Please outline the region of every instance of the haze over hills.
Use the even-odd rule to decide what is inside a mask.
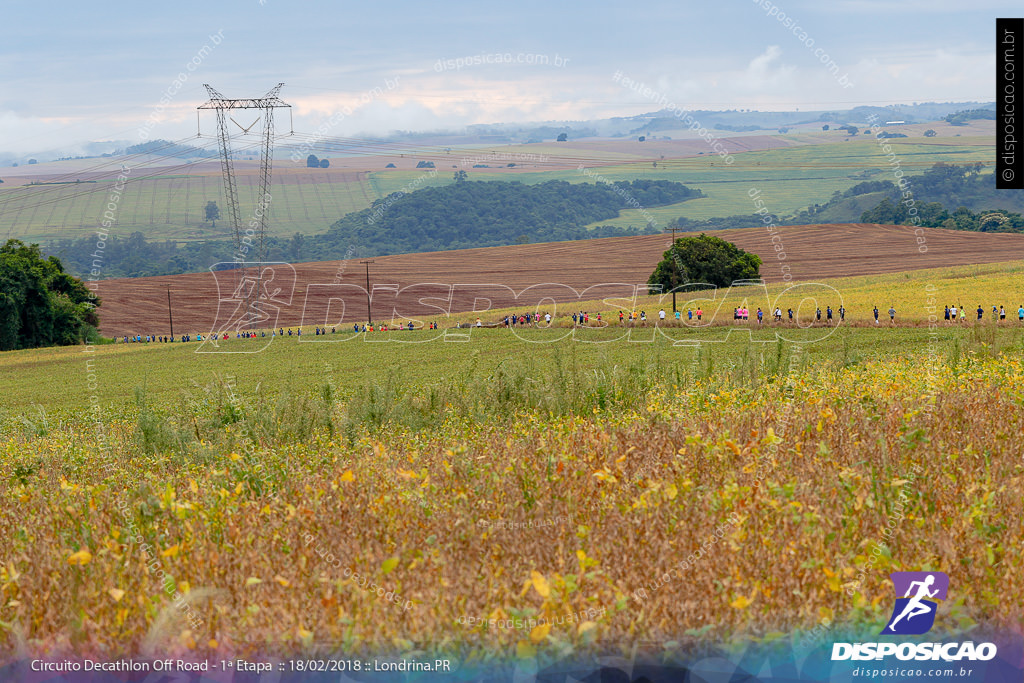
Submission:
[[[403,142],[420,145],[455,147],[502,144],[526,144],[552,141],[561,133],[566,133],[569,139],[618,138],[642,135],[657,137],[693,135],[675,112],[662,109],[632,116],[590,120],[471,124],[462,129],[422,131],[394,131],[387,135],[359,135],[357,139],[385,143]],[[884,121],[899,120],[907,124],[936,121],[959,110],[994,109],[994,102],[945,102],[904,104],[885,106],[859,106],[845,110],[796,111],[722,110],[696,110],[687,112],[706,128],[723,137],[740,133],[773,132],[782,127],[833,125],[866,125],[872,115]],[[27,154],[17,154],[0,150],[0,172],[12,175],[21,175],[2,168],[28,164],[31,159],[42,162],[70,159],[87,159],[138,154],[145,146],[154,146],[156,142],[140,143],[135,139],[84,142],[74,149],[43,149]],[[207,158],[217,153],[197,145],[190,156],[185,145],[175,156],[183,158]],[[277,151],[277,158],[286,158],[289,152]],[[168,151],[163,149],[162,156],[168,156]]]

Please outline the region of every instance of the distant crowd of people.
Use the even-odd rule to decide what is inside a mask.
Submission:
[[[220,340],[228,340],[231,335],[225,332],[214,334],[154,335],[124,335],[114,339],[126,343],[163,343]],[[554,317],[549,313],[528,313],[505,315],[500,324],[507,328],[518,326],[536,326],[543,320],[545,326],[550,326]],[[411,320],[405,323],[354,323],[351,330],[356,333],[399,331],[412,331],[417,328]],[[846,309],[841,304],[836,310],[828,304],[824,311],[817,306],[814,316],[815,322],[830,325],[845,321]],[[572,312],[571,318],[573,327],[606,326],[602,313]],[[752,315],[758,325],[764,325],[766,313],[760,306],[753,314],[747,306],[734,307],[733,321],[749,322]],[[966,323],[968,316],[966,308],[961,305],[945,305],[944,310],[945,324]],[[645,310],[625,312],[618,310],[619,325],[637,325],[646,326],[648,318]],[[778,306],[769,314],[776,323],[795,323],[795,311],[789,307],[785,313]],[[281,328],[269,330],[269,337],[302,336],[302,328]],[[687,309],[685,313],[687,324],[703,321],[704,312],[701,307]],[[1002,305],[992,305],[991,319],[999,324],[1007,319],[1007,308]],[[238,339],[267,338],[267,330],[254,331],[237,331],[234,336]],[[336,325],[330,328],[315,326],[314,336],[338,333]],[[892,326],[896,324],[896,309],[891,304],[887,312]],[[976,322],[982,322],[985,316],[985,309],[979,304],[976,310]],[[872,310],[874,324],[880,324],[880,310],[876,304]],[[1017,320],[1024,325],[1024,303],[1017,308]],[[667,312],[661,308],[657,315],[660,324],[667,320]],[[425,329],[434,330],[439,329],[438,322],[427,322]],[[675,321],[682,322],[683,311],[675,310],[674,315]],[[478,317],[475,326],[482,327],[484,322]]]

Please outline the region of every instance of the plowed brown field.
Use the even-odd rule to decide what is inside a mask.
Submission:
[[[576,300],[580,291],[601,283],[644,284],[670,241],[668,234],[377,257],[370,267],[374,319],[409,318],[442,320],[443,314],[521,305],[525,311],[532,309],[546,296],[563,303]],[[777,231],[786,259],[781,262],[766,230],[758,228],[721,231],[713,233],[763,257],[762,275],[769,283],[782,280],[781,264],[787,265],[795,281],[874,274],[1024,259],[1024,235],[961,232],[926,228],[917,236],[913,227],[864,224],[785,226]],[[170,288],[175,334],[235,329],[231,322],[239,300],[231,298],[237,275],[229,271],[172,276],[100,281],[102,332],[107,335],[168,334],[167,292]],[[274,294],[264,307],[267,317],[258,327],[309,325],[350,325],[366,321],[365,269],[357,260],[291,264],[275,268],[268,291]],[[584,294],[583,300],[628,296],[628,287],[603,286]],[[919,238],[924,238],[926,251],[919,251]]]

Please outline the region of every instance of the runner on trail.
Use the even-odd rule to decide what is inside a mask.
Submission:
[[[896,312],[893,306],[891,304],[889,311],[889,313],[891,324],[895,325],[894,324],[894,320]]]
[[[873,309],[874,320],[877,325],[879,322],[879,311],[876,304]]]

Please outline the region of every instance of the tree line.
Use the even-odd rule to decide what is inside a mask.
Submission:
[[[0,350],[8,350],[56,345],[67,345],[98,338],[97,327],[99,322],[96,309],[100,301],[82,282],[65,271],[60,261],[53,256],[45,257],[38,245],[29,245],[11,238],[0,249]]]

